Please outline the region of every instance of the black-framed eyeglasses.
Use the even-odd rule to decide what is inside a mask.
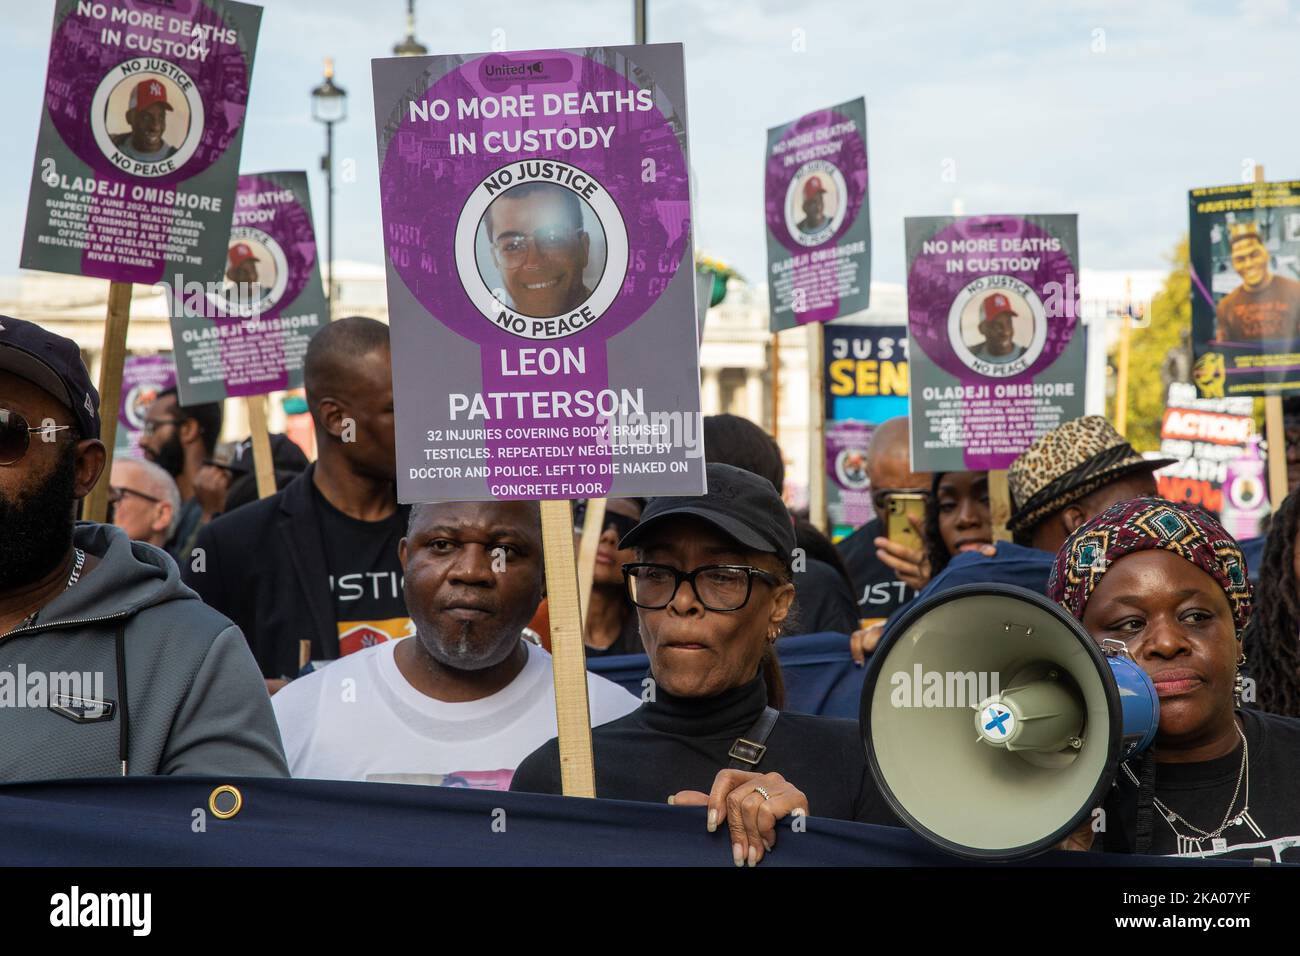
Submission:
[[[26,418],[20,414],[8,409],[0,408],[0,466],[9,466],[17,463],[28,453],[32,433],[41,433],[43,441],[51,441],[58,432],[71,431],[72,425],[50,425],[30,426]]]
[[[736,565],[705,565],[688,572],[666,565],[651,563],[629,563],[622,566],[629,598],[637,607],[652,610],[663,609],[671,603],[683,581],[689,582],[697,599],[708,610],[718,612],[736,611],[744,607],[751,596],[753,580],[757,578],[775,588],[781,583],[777,576],[752,566]]]
[[[110,503],[116,505],[126,496],[134,496],[152,503],[159,503],[162,499],[128,488],[110,485],[107,498]]]
[[[514,233],[499,236],[492,241],[492,245],[504,265],[509,268],[517,268],[526,260],[530,244],[541,257],[552,257],[562,254],[571,248],[581,230],[552,228],[546,228],[529,235]]]
[[[638,519],[606,510],[602,527],[601,533],[612,526],[619,540],[632,531],[640,523]],[[581,533],[584,529],[587,507],[587,503],[583,501],[575,504],[573,511],[575,533]]]
[[[141,430],[143,435],[148,436],[152,436],[161,427],[167,425],[173,425],[177,426],[184,423],[184,419],[161,419],[159,420],[146,420],[143,424]]]
[[[891,495],[914,494],[920,494],[928,500],[930,496],[930,488],[881,488],[872,490],[872,501],[877,510],[882,511],[886,510],[886,498]]]

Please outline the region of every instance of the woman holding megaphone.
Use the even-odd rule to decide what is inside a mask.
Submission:
[[[707,808],[707,830],[726,834],[735,865],[756,865],[776,843],[778,820],[805,814],[897,826],[897,822],[871,779],[856,722],[779,711],[785,695],[773,642],[789,623],[794,592],[791,573],[796,541],[788,510],[769,480],[726,464],[708,464],[705,496],[652,498],[638,525],[619,544],[636,549],[636,561],[622,565],[629,598],[636,607],[651,672],[641,707],[625,717],[592,729],[597,796]],[[561,793],[558,745],[553,739],[525,759],[512,778],[511,790]]]
[[[1090,819],[1061,845],[1067,849],[1089,849],[1096,841],[1093,819],[1104,821],[1100,842],[1106,851],[1192,856],[1222,856],[1294,861],[1300,841],[1300,720],[1240,708],[1246,684],[1239,669],[1246,663],[1240,636],[1251,614],[1252,596],[1245,559],[1237,545],[1216,520],[1203,511],[1155,498],[1138,498],[1115,505],[1077,529],[1058,552],[1047,595],[1067,609],[1097,641],[1121,641],[1154,683],[1160,702],[1158,733],[1147,753],[1122,765],[1101,816]]]

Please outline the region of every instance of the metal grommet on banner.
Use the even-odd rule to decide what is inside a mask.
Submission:
[[[208,805],[210,812],[216,817],[223,820],[232,818],[239,813],[242,808],[242,794],[236,787],[229,785],[221,785],[214,789],[209,796]],[[219,808],[217,801],[223,795],[233,796],[233,804],[226,809]]]

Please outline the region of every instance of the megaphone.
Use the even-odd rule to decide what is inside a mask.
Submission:
[[[1155,737],[1160,707],[1153,683],[1119,641],[1096,642],[1071,615],[1042,595],[1011,585],[973,584],[954,588],[918,602],[899,619],[872,656],[862,692],[860,723],[871,771],[880,790],[905,825],[942,849],[965,858],[995,861],[1022,858],[1050,849],[1072,832],[1103,801],[1120,763],[1147,748]]]

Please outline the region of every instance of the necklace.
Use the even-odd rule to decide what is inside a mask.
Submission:
[[[86,554],[81,548],[74,548],[74,558],[73,567],[65,586],[65,591],[71,588],[78,582],[84,567]],[[40,611],[39,608],[21,622],[15,630],[29,627],[34,624]]]
[[[85,552],[79,548],[74,548],[74,565],[64,590],[69,589],[77,583],[79,579],[83,569],[86,557]]]
[[[1221,836],[1228,826],[1240,823],[1249,811],[1249,770],[1248,741],[1240,727],[1235,725],[1243,746],[1243,755],[1236,786],[1223,820],[1218,828],[1213,831],[1208,832],[1192,824],[1157,798],[1153,798],[1153,804],[1173,830],[1181,846],[1184,842],[1194,842],[1199,844],[1205,840],[1213,840]],[[1238,797],[1242,792],[1243,782],[1245,786],[1245,798],[1241,811],[1234,814],[1234,808]],[[1126,762],[1123,767],[1126,774],[1135,786],[1140,786],[1138,779]],[[1183,824],[1198,836],[1188,837],[1178,832],[1175,822]]]

